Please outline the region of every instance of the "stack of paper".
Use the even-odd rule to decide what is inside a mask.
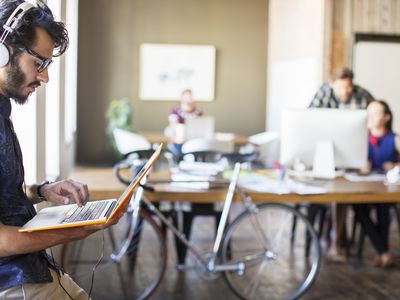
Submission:
[[[386,181],[386,176],[385,174],[381,174],[373,173],[365,175],[361,175],[357,173],[353,172],[354,173],[346,173],[344,176],[344,178],[350,181],[355,182],[363,182],[382,181]]]
[[[225,169],[225,166],[220,164],[214,163],[198,162],[194,162],[180,161],[179,166],[180,170],[192,173],[192,174],[208,176],[214,176],[221,172]]]

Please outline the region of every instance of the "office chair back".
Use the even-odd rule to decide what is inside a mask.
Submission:
[[[113,134],[116,146],[119,152],[123,155],[125,155],[131,152],[141,150],[151,150],[151,143],[146,139],[142,136],[133,132],[122,129],[116,128],[113,130]]]

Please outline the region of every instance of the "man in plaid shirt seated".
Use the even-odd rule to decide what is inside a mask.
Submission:
[[[359,86],[354,84],[353,81],[354,74],[350,69],[345,68],[336,73],[331,82],[324,83],[316,93],[309,106],[309,107],[320,108],[345,108],[366,109],[367,105],[373,100],[373,96],[366,90]]]

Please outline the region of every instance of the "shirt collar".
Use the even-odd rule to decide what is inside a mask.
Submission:
[[[0,96],[0,115],[4,116],[2,117],[6,119],[7,119],[10,117],[11,113],[11,103],[10,99],[3,96]]]

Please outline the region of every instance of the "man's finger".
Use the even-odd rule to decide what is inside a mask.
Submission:
[[[81,192],[80,185],[75,182],[71,180],[67,180],[69,181],[66,181],[64,187],[63,185],[63,190],[70,194],[73,199],[78,205],[79,206],[85,205],[86,204],[86,200],[85,196],[81,194]]]
[[[69,202],[70,202],[68,197],[62,196],[52,192],[50,197],[49,197],[53,203],[55,203],[63,205],[69,204]]]

